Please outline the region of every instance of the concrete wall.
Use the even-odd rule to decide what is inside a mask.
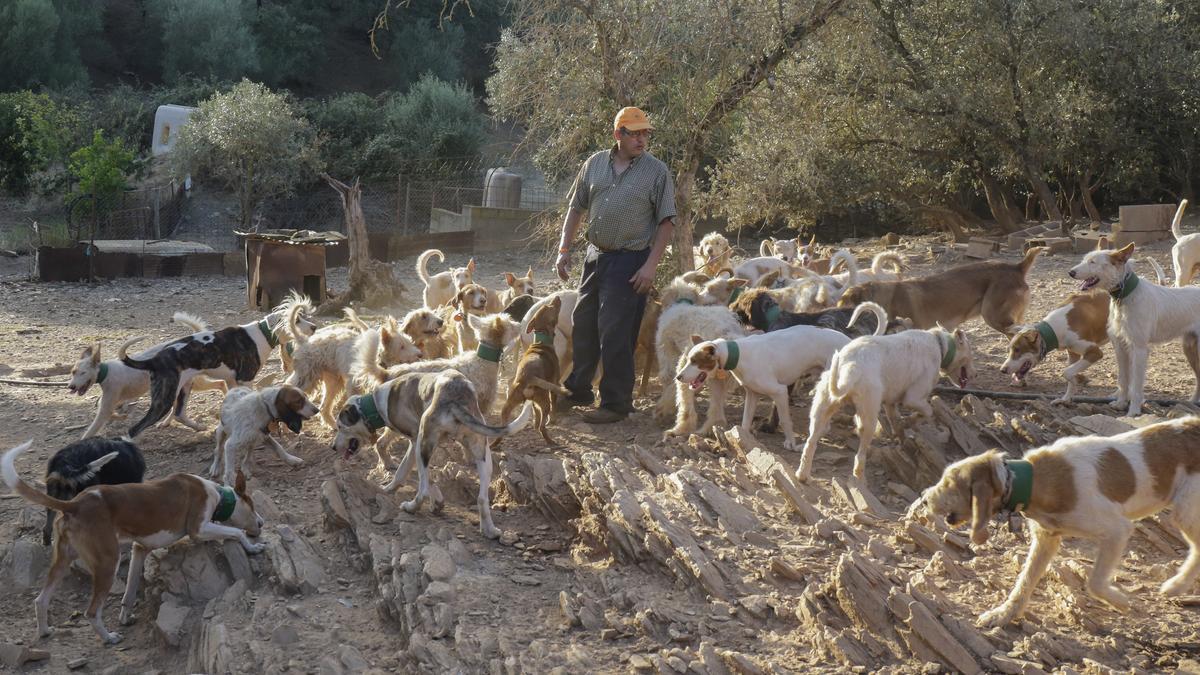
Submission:
[[[446,209],[432,208],[430,219],[430,233],[439,233],[465,231],[470,229],[467,219],[464,215]]]
[[[524,240],[532,234],[535,219],[542,212],[534,210],[476,206],[465,206],[462,215],[470,230],[475,234],[475,251],[482,251],[510,249],[524,245]]]

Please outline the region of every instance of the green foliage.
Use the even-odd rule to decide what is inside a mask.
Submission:
[[[260,64],[258,45],[250,27],[252,18],[247,10],[248,5],[238,0],[156,0],[155,10],[162,16],[164,53],[163,60],[163,75],[167,82],[175,82],[185,75],[214,78],[229,81],[258,73]]]
[[[476,156],[486,137],[486,118],[476,105],[474,97],[465,85],[447,83],[427,74],[405,94],[391,97],[383,106],[382,113],[385,123],[384,131],[369,143],[366,157],[367,171],[375,176],[393,174],[405,161]]]
[[[88,80],[80,55],[80,47],[92,44],[100,32],[103,4],[86,0],[8,0],[0,5],[0,91],[39,86],[59,87]]]
[[[54,169],[65,164],[66,154],[75,142],[79,126],[79,116],[76,110],[56,102],[47,94],[36,94],[27,90],[0,94],[0,189],[22,196],[35,186],[44,189],[54,182]]]
[[[173,167],[179,175],[190,172],[198,179],[219,182],[239,195],[240,226],[248,227],[255,210],[264,198],[289,193],[301,182],[313,180],[319,167],[319,144],[308,122],[298,114],[296,107],[286,95],[272,91],[260,84],[244,80],[228,90],[203,101],[181,130],[177,146],[170,156]]]
[[[390,87],[401,90],[411,89],[424,76],[431,76],[446,82],[458,82],[463,76],[464,29],[460,26],[448,23],[439,28],[434,21],[417,19],[408,21],[392,29],[390,43],[382,55],[389,71]]]
[[[295,15],[290,7],[277,4],[263,4],[254,20],[254,31],[260,58],[259,69],[265,82],[272,86],[311,83],[313,74],[313,64],[323,61],[325,57],[324,38],[321,27],[306,22]]]
[[[135,154],[126,147],[120,138],[105,140],[103,132],[99,129],[95,129],[91,144],[80,148],[70,155],[69,170],[76,182],[75,189],[77,195],[91,195],[99,201],[105,201],[125,190],[127,186],[127,179],[135,167]]]
[[[88,97],[88,121],[94,127],[103,129],[124,141],[126,145],[143,153],[149,152],[152,138],[154,117],[159,106],[169,104],[189,106],[194,107],[220,90],[222,86],[214,80],[205,80],[188,77],[179,80],[172,85],[140,88],[120,83],[104,91]]]
[[[310,101],[306,107],[306,116],[323,138],[322,149],[322,162],[330,175],[343,177],[360,176],[365,173],[367,148],[373,139],[384,131],[385,123],[378,103],[369,96],[359,93],[351,93],[320,101]]]

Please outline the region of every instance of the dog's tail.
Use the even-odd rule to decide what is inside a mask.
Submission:
[[[888,320],[886,310],[879,305],[873,302],[868,301],[859,304],[855,309],[847,326],[853,326],[865,311],[869,311],[875,315],[877,321],[877,325],[873,334],[876,336],[882,335],[886,332]]]
[[[344,316],[352,325],[355,329],[361,332],[369,330],[370,326],[357,315],[356,311],[348,307],[343,309]]]
[[[288,333],[292,334],[292,340],[294,340],[297,349],[308,344],[308,338],[296,323],[300,318],[300,313],[306,309],[305,303],[293,303],[288,308]]]
[[[560,385],[535,376],[530,376],[526,381],[528,385],[546,390],[557,394],[561,396],[570,396],[571,392]]]
[[[1182,199],[1173,218],[1171,229],[1175,239],[1178,240],[1184,235],[1181,229],[1181,223],[1183,215],[1188,205],[1188,199]]]
[[[890,266],[893,273],[898,276],[905,270],[904,260],[896,251],[883,251],[875,256],[872,261],[871,271],[876,274],[887,271],[886,266]]]
[[[193,330],[193,332],[200,332],[208,330],[208,326],[204,320],[194,315],[181,311],[176,311],[172,317],[172,322],[182,325]]]
[[[1023,275],[1027,273],[1038,256],[1042,253],[1048,250],[1048,247],[1042,246],[1036,246],[1029,249],[1023,259],[1019,264],[1020,271]]]
[[[127,350],[133,345],[145,339],[145,336],[136,336],[138,337],[129,338],[118,347],[117,354],[118,359],[124,362],[127,360]]]
[[[504,426],[494,426],[488,425],[478,418],[461,403],[455,403],[450,406],[453,415],[457,421],[467,427],[472,431],[488,437],[502,437],[518,432],[526,427],[532,416],[533,402],[526,401],[521,412],[516,419]]]
[[[847,273],[847,280],[843,287],[847,288],[857,285],[859,270],[856,257],[848,249],[839,249],[831,256],[829,269],[831,274],[835,272],[839,264],[845,265]]]
[[[69,513],[75,512],[72,503],[54,498],[36,489],[20,478],[15,468],[15,460],[32,446],[33,441],[30,440],[7,451],[0,460],[0,468],[5,484],[28,501],[57,511]],[[91,463],[108,462],[119,453],[114,452]]]
[[[760,243],[759,253],[761,257],[770,257],[774,255],[773,244],[773,239],[770,238],[762,240]]]
[[[1165,271],[1163,268],[1154,258],[1148,256],[1142,259],[1154,269],[1157,279],[1157,284],[1161,286],[1167,286],[1167,279]]]
[[[357,341],[357,353],[351,370],[367,381],[373,381],[376,385],[387,380],[387,371],[379,363],[379,353],[381,338],[379,330],[367,330]]]
[[[444,262],[444,255],[439,249],[430,249],[423,252],[419,257],[416,263],[416,272],[423,283],[427,286],[429,285],[429,275],[426,268],[429,259],[436,256],[440,262]]]

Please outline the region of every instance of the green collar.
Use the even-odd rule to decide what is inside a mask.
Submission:
[[[734,289],[727,304],[732,305],[738,300],[745,290],[745,286],[738,286],[734,288]]]
[[[952,364],[956,355],[956,342],[953,335],[946,334],[945,353],[940,364],[940,368],[944,370]]]
[[[1052,327],[1045,321],[1035,323],[1034,327],[1042,338],[1043,343],[1040,358],[1044,358],[1049,353],[1059,348],[1059,344],[1057,336]]]
[[[96,380],[96,384],[102,384],[106,378],[108,374],[109,369],[107,363],[101,362],[99,366],[98,374]]]
[[[502,352],[501,348],[480,342],[477,348],[476,355],[483,360],[499,363]]]
[[[373,432],[386,426],[384,421],[378,410],[377,405],[374,399],[374,390],[373,392],[356,397],[354,401],[363,417],[369,431]]]
[[[541,331],[534,331],[534,342],[539,344],[554,345],[554,337],[552,333]]]
[[[738,345],[735,341],[724,341],[727,351],[727,356],[724,364],[721,368],[727,371],[732,371],[737,367],[740,357],[740,349]]]
[[[782,308],[776,304],[769,308],[764,313],[766,322],[766,326],[761,327],[762,330],[766,330],[778,320],[782,312]]]
[[[233,489],[225,486],[216,486],[220,497],[220,501],[211,518],[213,522],[222,522],[228,520],[232,515],[235,509],[237,501],[237,495]]]
[[[295,345],[295,341],[289,341],[285,346],[286,353],[290,356],[294,355]]]
[[[278,346],[279,341],[270,327],[266,319],[258,321],[258,327],[272,348]]]
[[[680,298],[675,301],[674,305],[675,304],[684,304],[693,305],[695,304],[693,300],[688,298]]]
[[[1010,483],[1007,488],[1004,506],[1004,510],[1019,511],[1030,505],[1033,485],[1033,465],[1027,460],[1005,460],[1005,466],[1009,474]]]
[[[1132,293],[1136,288],[1140,280],[1136,273],[1132,272],[1128,272],[1117,289],[1109,292],[1113,299],[1119,302]]]

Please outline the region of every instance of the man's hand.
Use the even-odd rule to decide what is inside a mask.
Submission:
[[[559,278],[565,282],[569,280],[570,265],[571,263],[570,252],[559,252],[555,265],[555,269]]]
[[[636,292],[640,294],[646,294],[653,288],[656,270],[656,265],[647,261],[629,280]]]

